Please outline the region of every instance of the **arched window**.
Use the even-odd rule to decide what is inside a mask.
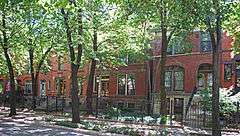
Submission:
[[[197,76],[198,80],[198,87],[200,90],[210,87],[212,87],[212,65],[210,64],[202,64],[199,66],[198,73],[198,78]]]
[[[169,66],[171,67],[167,67],[165,73],[165,87],[167,91],[183,91],[184,89],[184,69],[182,67],[176,66]]]

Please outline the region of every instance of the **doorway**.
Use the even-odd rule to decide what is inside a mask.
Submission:
[[[167,103],[168,109],[167,107],[169,114],[174,116],[176,121],[182,121],[184,112],[184,98],[169,98],[167,99]]]

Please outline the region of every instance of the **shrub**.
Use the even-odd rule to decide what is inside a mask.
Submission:
[[[111,108],[107,108],[107,110],[105,112],[105,117],[109,119],[110,119],[120,116],[120,112],[122,112],[120,110],[114,107],[109,107]]]
[[[223,117],[231,116],[232,113],[236,112],[236,108],[237,110],[235,103],[238,99],[239,101],[238,96],[228,96],[228,95],[230,91],[225,89],[220,89],[219,93],[220,105],[220,115]],[[200,92],[200,96],[202,97],[202,101],[200,103],[203,109],[204,108],[206,110],[211,111],[212,109],[212,98],[211,89],[209,88],[207,88],[205,89]]]
[[[167,116],[162,116],[160,122],[160,124],[166,124],[167,122],[167,118],[168,120]]]

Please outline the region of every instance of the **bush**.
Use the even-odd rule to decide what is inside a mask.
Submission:
[[[167,116],[162,116],[160,122],[160,124],[166,124],[167,122]]]
[[[236,106],[235,104],[237,100],[239,100],[238,96],[230,96],[228,95],[230,91],[225,89],[220,89],[219,93],[220,105],[220,116],[225,117],[231,116],[232,113],[236,112],[237,107]],[[202,101],[200,103],[203,109],[210,111],[212,110],[212,97],[211,90],[212,89],[208,88],[204,90],[203,89],[200,93],[201,98],[202,96]]]
[[[111,108],[107,108],[107,110],[105,112],[105,117],[108,119],[110,119],[120,116],[120,112],[122,112],[120,110],[114,107],[109,107]]]

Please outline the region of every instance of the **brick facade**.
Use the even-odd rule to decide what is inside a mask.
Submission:
[[[148,65],[147,61],[139,64],[130,64],[127,66],[119,67],[115,69],[103,72],[109,76],[108,87],[108,97],[112,98],[116,101],[123,102],[129,102],[127,101],[138,103],[147,100],[149,84]],[[166,67],[171,66],[177,66],[183,68],[184,72],[184,86],[183,92],[168,92],[168,98],[172,99],[177,98],[183,98],[185,104],[188,97],[192,90],[197,87],[198,81],[198,70],[200,65],[205,64],[212,64],[212,56],[211,52],[200,52],[200,32],[194,32],[189,38],[192,44],[192,49],[191,53],[186,54],[170,55],[167,56]],[[65,82],[66,96],[70,97],[70,64],[64,62],[64,69],[60,70],[58,68],[58,58],[56,54],[52,53],[51,62],[51,69],[48,73],[44,74],[43,73],[39,75],[38,95],[40,95],[40,81],[45,79],[46,83],[46,94],[50,96],[56,95],[56,78],[62,77]],[[226,35],[228,34],[224,32],[222,42],[222,49],[220,58],[221,70],[221,86],[227,88],[231,87],[235,82],[235,74],[233,69],[232,75],[230,80],[224,81],[224,63],[233,63],[232,51],[231,50],[233,40]],[[134,74],[136,82],[136,91],[135,95],[131,95],[127,96],[117,94],[118,88],[118,74]],[[153,61],[153,71],[155,87],[153,88],[156,94],[155,95],[159,92],[159,72],[160,70],[158,65],[159,63],[161,47],[161,40],[156,39],[152,41],[152,48],[151,50],[154,58]],[[89,72],[89,65],[87,65],[82,69],[80,70],[79,75],[83,80],[82,87],[82,94],[80,97],[86,97],[87,80],[87,76]],[[24,88],[26,82],[31,80],[30,74],[24,74],[16,78],[20,81],[20,85]],[[160,107],[156,106],[159,101],[157,98],[154,101],[155,112],[157,113],[159,108]],[[5,85],[6,81],[1,84]],[[0,81],[4,81],[4,79],[0,79]],[[97,73],[101,73],[98,70]]]

